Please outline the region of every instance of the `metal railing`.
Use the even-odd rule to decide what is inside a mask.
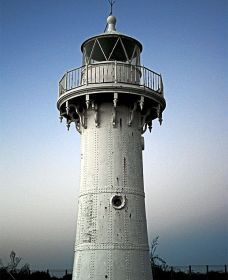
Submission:
[[[227,269],[227,265],[191,265],[189,266],[168,266],[164,269],[159,269],[159,267],[152,267],[153,272],[154,280],[178,280],[182,279],[193,280],[213,280],[217,279],[221,280],[223,279],[227,279],[228,274]],[[71,280],[72,269],[49,269],[44,271],[51,276],[51,277],[61,278],[68,275]],[[38,271],[33,270],[29,273],[34,273]]]
[[[191,265],[187,266],[166,266],[162,268],[163,267],[156,266],[152,267],[153,275],[153,279],[156,280],[189,280],[227,280],[227,265]]]
[[[163,95],[163,86],[162,79],[161,75],[143,66],[137,66],[125,63],[113,61],[99,63],[86,65],[66,72],[62,78],[59,83],[59,97],[67,91],[78,88],[82,86],[94,84],[109,83],[118,83],[131,84],[145,87],[151,89],[159,94]]]
[[[165,267],[156,266],[152,266],[153,279],[156,280],[201,280],[216,280],[214,279],[223,280],[227,280],[228,274],[227,269],[228,265],[227,264],[223,265],[201,265],[179,266],[169,266],[165,265]],[[5,268],[0,268],[0,279],[8,279],[9,274],[12,279],[22,279],[21,277],[24,275],[26,279],[40,279],[47,278],[44,276],[50,277],[54,277],[58,279],[72,279],[72,269],[58,269],[36,270],[32,269],[32,270],[27,269],[27,270],[16,269],[9,271]]]

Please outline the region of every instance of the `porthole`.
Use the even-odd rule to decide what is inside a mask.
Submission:
[[[118,209],[122,209],[125,205],[126,201],[124,196],[120,195],[114,195],[111,199],[111,203],[114,208],[120,210]]]

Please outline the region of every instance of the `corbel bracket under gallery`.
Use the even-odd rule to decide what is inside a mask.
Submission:
[[[113,127],[116,127],[117,121],[117,114],[116,110],[118,98],[118,93],[116,92],[114,92],[113,105],[113,116],[112,121]]]
[[[157,109],[157,115],[160,125],[162,125],[163,120],[162,117],[162,113],[161,106],[162,105],[158,104]]]
[[[141,124],[139,128],[140,129],[142,134],[145,133],[146,130],[148,125],[148,121],[146,121],[148,117],[149,115],[150,117],[151,111],[153,109],[149,108],[148,108],[147,112],[141,117]]]
[[[94,118],[96,127],[99,127],[99,117],[98,104],[93,101],[92,104],[92,108],[95,112]]]
[[[66,125],[68,130],[69,130],[71,122],[74,122],[76,126],[77,131],[81,132],[80,126],[86,129],[87,128],[86,119],[86,111],[85,109],[81,107],[82,109],[80,110],[77,106],[73,104],[69,104],[68,100],[66,103]],[[75,118],[75,116],[78,116],[78,118]]]
[[[129,119],[128,125],[131,126],[134,118],[134,114],[137,108],[138,102],[139,101],[136,101],[133,106],[133,108],[134,109],[130,110]]]
[[[89,94],[86,94],[86,108],[89,109],[90,102],[90,98]]]

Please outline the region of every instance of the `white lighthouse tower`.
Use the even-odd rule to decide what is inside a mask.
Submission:
[[[140,56],[142,49],[141,43],[133,38],[122,34],[116,31],[116,18],[112,15],[107,18],[107,27],[104,33],[90,38],[82,44],[83,61],[82,66],[66,73],[59,83],[59,94],[57,105],[60,112],[60,119],[65,118],[68,129],[73,122],[81,137],[81,166],[80,189],[73,274],[73,280],[100,280],[104,279],[119,280],[152,280],[152,275],[150,263],[144,197],[142,150],[144,150],[144,139],[142,135],[147,129],[151,130],[153,120],[157,118],[162,122],[162,112],[165,108],[165,100],[163,94],[162,76],[140,64]]]

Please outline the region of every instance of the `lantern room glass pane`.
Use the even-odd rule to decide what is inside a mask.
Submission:
[[[132,57],[131,60],[131,64],[136,65],[140,65],[140,50],[138,46],[136,46],[135,52],[134,52]]]
[[[106,61],[106,59],[100,47],[100,46],[96,40],[95,45],[91,53],[91,63],[102,62],[102,61]]]
[[[112,54],[113,49],[115,46],[118,39],[117,37],[107,37],[105,38],[100,38],[98,39],[103,50],[103,51],[105,54],[108,60],[108,57],[109,59],[111,52]]]
[[[120,41],[118,41],[113,51],[109,60],[116,61],[126,62],[128,61],[126,56],[124,50]]]
[[[85,64],[88,63],[89,63],[89,59],[94,45],[95,44],[95,40],[92,40],[88,42],[84,48],[83,53],[83,58],[84,56],[83,60]]]
[[[131,59],[136,45],[134,42],[128,39],[123,38],[122,41],[126,51],[129,58],[130,59]]]
[[[127,63],[135,65],[140,65],[140,49],[138,45],[137,45],[135,41],[128,38],[120,37],[112,36],[114,37],[103,37],[97,38],[87,42],[88,43],[84,46],[83,53],[83,63],[86,64],[86,63],[91,64],[99,62],[107,61],[118,61]]]

